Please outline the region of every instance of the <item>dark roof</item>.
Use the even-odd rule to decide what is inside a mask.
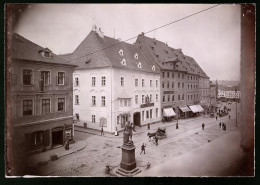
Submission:
[[[122,42],[116,39],[105,36],[100,38],[99,34],[92,30],[89,34],[82,42],[74,51],[71,55],[60,56],[65,58],[71,63],[78,65],[80,69],[88,68],[109,67],[115,67],[128,69],[148,72],[159,73],[159,68],[155,65],[155,71],[152,70],[153,63],[150,63],[144,56],[140,49],[135,45],[129,44],[125,42]],[[121,63],[124,58],[126,63],[125,67],[122,63]],[[120,55],[119,52],[122,48],[123,52],[123,56]],[[138,64],[140,61],[142,68],[138,68]],[[136,53],[138,54],[138,59],[134,58]]]
[[[235,91],[235,87],[237,90],[238,91],[240,91],[240,87],[238,86],[230,86],[218,85],[218,90],[225,91]]]
[[[191,57],[184,55],[181,49],[175,49],[162,42],[152,38],[150,38],[142,34],[140,34],[136,40],[136,44],[142,47],[147,47],[145,48],[149,50],[149,52],[145,54],[150,54],[152,59],[156,62],[161,69],[171,69],[172,67],[168,64],[164,63],[166,62],[173,58],[177,58],[176,61],[176,70],[178,71],[187,72],[187,73],[199,75],[199,76],[209,78],[206,74],[192,57]]]
[[[12,48],[11,52],[11,56],[13,59],[17,59],[31,61],[45,62],[48,63],[61,64],[72,65],[70,64],[69,64],[62,58],[58,56],[51,52],[51,50],[47,48],[44,48],[32,42],[16,33],[13,33],[12,35],[11,48]],[[41,53],[42,51],[46,51],[51,53],[51,57],[43,57]]]

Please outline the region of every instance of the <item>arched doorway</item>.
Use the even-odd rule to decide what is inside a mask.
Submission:
[[[140,123],[140,112],[135,112],[133,115],[134,121],[134,125],[137,126],[141,126]]]

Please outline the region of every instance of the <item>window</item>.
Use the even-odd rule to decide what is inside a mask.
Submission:
[[[119,51],[119,55],[122,56],[123,56],[123,50],[121,48]]]
[[[152,109],[150,109],[150,119],[152,119]]]
[[[139,54],[135,53],[134,58],[137,59],[138,59],[138,55]]]
[[[164,77],[164,72],[162,72],[162,77]]]
[[[79,96],[77,95],[75,95],[75,105],[78,105],[79,103]]]
[[[42,114],[49,114],[50,112],[50,99],[42,99]]]
[[[170,75],[168,71],[167,74],[168,79]]]
[[[58,98],[58,111],[65,111],[65,98]]]
[[[178,73],[178,78],[180,78],[180,73]]]
[[[188,83],[188,90],[190,86],[189,85]]]
[[[158,117],[158,108],[156,108],[156,117]]]
[[[152,94],[150,94],[150,102],[152,102]]]
[[[23,100],[23,116],[32,115],[33,113],[33,100]]]
[[[105,103],[105,96],[101,96],[101,105],[103,108],[106,104]]]
[[[149,111],[147,109],[146,114],[146,119],[149,119]]]
[[[180,83],[178,81],[178,88],[180,88]]]
[[[150,87],[152,87],[152,80],[150,80]]]
[[[163,96],[163,104],[165,101],[165,96]]]
[[[188,81],[189,80],[189,76],[187,76]]]
[[[172,88],[174,88],[174,82],[172,82]]]
[[[182,78],[184,79],[184,74],[182,74]]]
[[[106,84],[106,77],[104,76],[101,77],[101,82],[102,86],[105,86]]]
[[[174,78],[174,73],[172,73],[172,78]]]
[[[144,111],[142,111],[142,121],[144,121]]]
[[[135,86],[138,87],[138,79],[136,77],[135,82]]]
[[[142,80],[142,87],[146,86],[145,85],[145,82],[143,78]]]
[[[65,77],[65,72],[58,72],[58,85],[64,85]]]
[[[32,134],[31,140],[32,139],[31,141],[32,147],[35,147],[43,145],[43,131],[37,131],[33,133]]]
[[[184,83],[182,83],[182,88],[184,88]]]
[[[135,103],[138,104],[138,95],[135,95]]]
[[[124,77],[121,77],[121,87],[125,86],[124,85]]]
[[[144,95],[142,95],[142,103],[144,103]]]
[[[156,102],[158,102],[158,94],[156,94]]]
[[[158,87],[158,80],[156,80],[156,87]]]
[[[189,94],[188,96],[188,101],[189,99]]]
[[[96,86],[96,77],[92,77],[92,86]]]
[[[95,123],[96,121],[96,116],[94,115],[92,115],[92,123]]]
[[[96,96],[92,96],[92,106],[96,106]]]
[[[28,69],[23,69],[23,85],[32,85],[32,70]]]
[[[168,95],[168,102],[170,102],[170,95]]]
[[[184,94],[182,94],[182,100],[184,100]]]
[[[79,78],[77,76],[75,79],[75,85],[78,86],[79,86]]]
[[[164,82],[162,82],[162,88],[164,88]]]
[[[180,95],[178,95],[178,100],[180,100]]]
[[[41,78],[43,79],[44,85],[50,85],[50,71],[41,71]]]
[[[169,88],[169,82],[167,82],[167,88]]]

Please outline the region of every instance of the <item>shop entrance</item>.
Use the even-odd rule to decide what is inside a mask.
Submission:
[[[136,126],[140,126],[140,112],[135,112],[133,116],[134,118],[134,125]]]
[[[63,128],[61,127],[57,128],[56,128],[52,130],[52,146],[54,147],[58,146],[63,145]]]

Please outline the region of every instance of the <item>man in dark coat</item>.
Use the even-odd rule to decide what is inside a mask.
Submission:
[[[154,139],[155,139],[156,146],[158,146],[158,137],[156,135]]]
[[[221,128],[222,123],[220,121],[219,126]]]
[[[150,123],[147,124],[147,129],[150,130]]]
[[[203,122],[202,126],[202,130],[204,130],[205,124]]]
[[[101,135],[104,135],[103,125],[101,128]]]
[[[140,155],[143,151],[145,155],[145,147],[146,147],[144,143],[143,143],[141,147],[141,151]]]
[[[216,119],[217,121],[217,117],[216,115]]]

